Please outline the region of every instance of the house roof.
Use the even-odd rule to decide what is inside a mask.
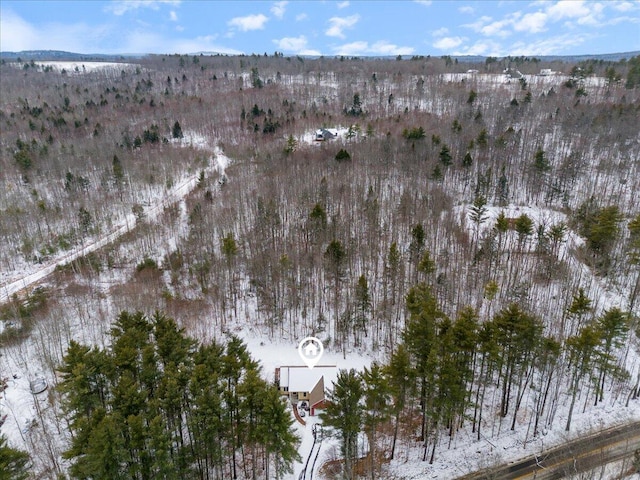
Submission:
[[[305,366],[284,366],[280,368],[280,387],[288,387],[289,392],[310,392],[317,384],[319,380],[323,378],[325,386],[331,386],[337,379],[337,366],[317,366],[311,369]]]
[[[313,388],[309,393],[309,403],[311,407],[317,406],[324,402],[326,398],[324,384],[324,380],[322,376]]]
[[[316,136],[322,136],[324,137],[329,136],[334,137],[338,136],[338,130],[334,128],[323,128],[316,130]]]

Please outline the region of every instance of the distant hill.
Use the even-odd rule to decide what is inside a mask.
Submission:
[[[8,61],[14,61],[18,59],[25,60],[37,60],[42,61],[51,60],[84,61],[120,61],[144,57],[150,54],[83,54],[71,52],[51,50],[28,50],[30,51],[12,52],[0,52],[0,59]],[[548,62],[552,61],[573,62],[579,62],[589,60],[595,60],[610,61],[614,62],[640,55],[640,51],[603,54],[565,55],[567,56],[557,55],[543,56],[529,55],[525,57],[534,58]],[[483,56],[458,56],[452,55],[451,58],[466,63],[483,63],[489,57]],[[196,52],[188,55],[221,55],[220,53],[214,52]],[[378,59],[385,58],[398,58],[393,56],[382,56],[380,57],[360,57],[363,58]],[[408,59],[413,57],[404,55],[402,59]],[[428,57],[425,55],[420,55],[416,57]],[[438,57],[435,55],[429,55],[433,57]],[[318,58],[314,56],[312,58]]]
[[[640,55],[640,51],[632,51],[634,52],[613,53],[607,54],[587,55],[589,54],[581,55],[559,56],[544,56],[536,57],[543,61],[554,61],[577,62],[589,60],[618,61],[623,59],[627,59]]]
[[[134,58],[140,58],[146,56],[143,54],[83,54],[63,51],[49,50],[28,50],[30,51],[12,52],[0,52],[0,59],[11,61],[19,59],[24,60],[55,61],[118,61]]]
[[[628,52],[603,54],[566,55],[565,56],[559,55],[556,56],[552,55],[541,56],[535,55],[528,55],[524,57],[535,58],[541,61],[546,62],[558,61],[571,63],[592,60],[598,60],[616,62],[624,59],[628,59],[640,55],[640,51],[636,51],[632,52]],[[483,63],[489,57],[483,56],[456,56],[452,55],[451,58],[456,59],[460,62],[477,63]]]

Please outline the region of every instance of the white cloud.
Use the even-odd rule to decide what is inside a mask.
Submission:
[[[235,55],[236,54],[241,54],[242,52],[232,48],[225,47],[215,42],[217,36],[213,35],[209,35],[207,36],[199,36],[192,39],[183,39],[176,41],[170,41],[168,44],[174,48],[169,47],[168,51],[175,51],[179,53],[212,52]],[[159,54],[162,51],[158,51]]]
[[[365,41],[357,41],[351,43],[345,44],[334,48],[334,52],[338,55],[355,56],[361,55],[365,53],[368,48],[368,43]]]
[[[103,53],[107,54],[122,53],[179,53],[216,52],[226,54],[240,54],[244,52],[218,44],[215,36],[210,35],[191,38],[170,39],[164,35],[144,29],[130,31],[124,34],[109,25],[88,25],[83,23],[69,24],[50,23],[34,26],[6,8],[0,8],[0,42],[3,50],[12,51],[36,50],[44,48],[82,53]]]
[[[458,11],[463,14],[474,14],[475,12],[474,8],[470,6],[463,6],[458,8]]]
[[[488,55],[488,52],[490,52],[491,45],[483,41],[479,41],[470,47],[466,48],[463,54],[466,55]],[[500,56],[499,54],[495,56]]]
[[[420,5],[429,6],[433,3],[432,2],[431,0],[414,0],[414,2],[420,4]]]
[[[480,33],[489,36],[506,37],[510,35],[510,28],[513,24],[514,21],[513,18],[508,18],[501,20],[490,23],[480,28]],[[519,15],[517,12],[515,15]]]
[[[461,25],[466,28],[469,28],[477,32],[480,32],[485,25],[492,21],[492,17],[486,16],[482,16],[473,23],[467,24],[465,24]]]
[[[536,12],[534,13],[529,13],[524,15],[519,21],[514,24],[514,30],[519,31],[530,33],[538,33],[542,32],[546,30],[546,24],[549,17],[546,13],[542,12]]]
[[[170,11],[170,20],[173,21],[177,21],[178,19],[177,15],[175,11]]]
[[[191,54],[199,52],[214,52],[231,55],[245,53],[234,49],[225,47],[216,43],[217,35],[200,36],[193,38],[173,39],[169,39],[162,35],[154,32],[142,31],[134,31],[124,37],[122,45],[118,47],[118,51],[136,53],[168,53]]]
[[[601,25],[601,21],[604,8],[604,5],[600,3],[596,3],[591,6],[588,14],[581,17],[576,22],[581,25],[585,25],[596,26]]]
[[[263,29],[265,24],[269,18],[262,14],[258,14],[256,15],[250,15],[242,17],[236,17],[231,19],[228,23],[229,26],[234,27],[241,31],[245,31],[258,30]]]
[[[573,47],[579,46],[585,42],[587,38],[585,35],[577,35],[572,33],[558,36],[550,37],[535,41],[521,42],[517,42],[510,46],[509,54],[512,55],[536,56],[541,55],[551,55],[566,54],[571,52]]]
[[[82,53],[115,53],[116,49],[107,52],[104,47],[104,39],[113,34],[111,28],[102,24],[89,25],[82,23],[61,24],[57,23],[46,23],[35,26],[26,21],[11,10],[4,8],[0,10],[0,43],[2,50],[11,51],[36,50],[43,49],[70,51]]]
[[[489,39],[479,40],[472,45],[467,45],[466,43],[468,39],[463,36],[464,45],[457,49],[451,51],[446,53],[453,55],[480,55],[496,57],[503,57],[505,54],[500,44],[499,43]]]
[[[295,20],[298,21],[302,21],[307,19],[308,17],[309,16],[305,13],[301,13],[297,15],[296,14]]]
[[[590,3],[588,7],[583,0],[561,0],[547,8],[546,12],[548,13],[550,17],[559,20],[565,18],[580,18],[589,15],[591,9],[595,3]]]
[[[464,41],[464,39],[460,37],[444,37],[434,42],[433,46],[438,49],[448,51],[457,47],[461,45]]]
[[[341,38],[345,38],[343,31],[344,29],[352,27],[359,21],[360,17],[358,14],[346,17],[333,17],[329,19],[330,27],[326,30],[325,34],[328,36],[338,37]]]
[[[276,1],[272,6],[270,10],[273,15],[279,19],[282,19],[284,15],[288,1]]]
[[[378,41],[370,45],[367,41],[357,41],[338,46],[333,48],[335,54],[338,55],[350,56],[373,55],[380,55],[384,56],[397,55],[412,55],[416,50],[412,47],[404,47],[393,44],[386,41]]]
[[[298,37],[285,37],[280,39],[272,40],[280,50],[287,51],[299,52],[307,48],[307,39],[303,34]]]
[[[447,35],[449,32],[448,28],[444,27],[438,29],[433,32],[432,31],[432,35],[437,37]]]
[[[140,8],[150,8],[154,10],[157,10],[161,4],[173,5],[176,6],[180,4],[182,0],[119,0],[109,3],[104,10],[118,16],[120,16],[129,11],[136,10]]]
[[[634,4],[631,2],[627,1],[623,1],[621,2],[617,2],[613,4],[613,8],[614,8],[619,11],[624,12],[634,9]]]
[[[342,9],[347,7],[351,4],[350,3],[349,1],[344,1],[337,3],[337,9]]]
[[[412,47],[403,47],[384,41],[377,41],[370,47],[369,52],[370,53],[378,55],[410,55],[414,53],[415,49]]]
[[[596,26],[601,27],[605,25],[604,16],[604,10],[606,6],[613,6],[613,4],[598,2],[587,2],[583,0],[561,0],[552,2],[546,1],[535,1],[529,4],[535,9],[527,13],[516,11],[496,20],[484,15],[472,23],[462,25],[486,37],[507,38],[515,32],[530,34],[538,34],[549,31],[550,24],[564,20],[563,26],[565,30],[573,30],[580,26]],[[459,11],[467,7],[459,7]],[[628,8],[625,4],[624,8]]]
[[[621,4],[613,4],[597,2],[589,2],[587,3],[583,0],[570,1],[566,0],[561,0],[547,8],[546,12],[552,20],[556,21],[568,18],[570,22],[575,21],[578,25],[599,26],[605,25],[603,13],[606,5],[616,7]],[[568,22],[567,26],[571,27],[574,25]],[[621,8],[627,8],[625,5]]]
[[[11,11],[6,9],[0,9],[0,43],[2,46],[2,50],[9,51],[19,51],[35,49],[39,33],[33,26]]]
[[[463,48],[457,51],[451,52],[452,55],[468,55],[475,56],[473,55],[494,56],[499,57],[504,55],[501,46],[496,42],[489,40],[481,40],[468,47]]]

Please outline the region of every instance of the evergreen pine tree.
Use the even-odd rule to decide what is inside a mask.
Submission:
[[[492,321],[494,323],[498,356],[499,372],[501,376],[500,382],[502,390],[501,409],[501,414],[504,418],[509,410],[514,381],[518,383],[517,387],[521,392],[523,388],[521,383],[536,354],[543,327],[540,320],[522,310],[515,302],[499,312]]]
[[[406,404],[407,399],[412,389],[412,378],[414,374],[411,364],[409,353],[404,344],[401,342],[392,354],[388,364],[385,368],[389,386],[389,391],[393,401],[391,407],[391,412],[394,417],[394,431],[390,456],[390,460],[394,458],[401,416]]]
[[[272,478],[281,479],[285,474],[293,473],[293,463],[300,460],[297,448],[299,439],[295,433],[290,412],[278,391],[274,388],[268,388],[264,394],[260,422],[258,428],[266,454],[266,478]],[[276,470],[271,474],[269,470],[272,462]]]
[[[172,132],[172,137],[175,139],[182,139],[183,137],[183,132],[180,124],[177,120],[173,125]]]
[[[471,167],[473,163],[473,159],[470,152],[468,150],[463,158],[462,165],[462,166],[466,168],[467,168]]]
[[[570,371],[569,390],[571,398],[565,430],[569,432],[576,399],[585,376],[590,374],[596,359],[596,350],[600,340],[596,328],[592,325],[587,325],[582,328],[578,334],[567,339],[566,346],[568,351]]]
[[[4,480],[25,480],[30,477],[27,467],[29,460],[29,456],[26,452],[10,447],[7,443],[6,438],[2,435],[0,435],[0,478]]]
[[[351,370],[340,370],[332,389],[329,394],[327,407],[320,415],[324,425],[328,430],[329,434],[337,437],[340,442],[340,451],[344,461],[343,476],[346,480],[352,480],[356,478],[355,468],[355,462],[358,457],[358,437],[362,429],[364,417],[364,409],[362,403],[364,393],[361,376],[352,368]]]
[[[618,365],[618,357],[613,353],[624,344],[624,340],[629,330],[629,316],[618,308],[614,308],[606,311],[596,320],[596,331],[600,338],[600,343],[597,360],[599,372],[598,382],[595,390],[595,404],[604,400],[604,388],[607,375],[611,374],[618,379],[622,379],[629,375],[624,369]]]
[[[477,246],[479,239],[479,233],[480,227],[488,218],[488,210],[486,206],[487,202],[486,198],[482,195],[477,195],[471,207],[470,206],[469,217],[474,225],[474,231],[475,243]]]
[[[355,342],[356,346],[360,344],[360,332],[367,336],[367,327],[369,323],[369,316],[372,306],[371,297],[369,292],[369,288],[367,280],[365,276],[361,275],[358,280],[355,290],[355,318],[354,327],[359,331],[354,331]]]
[[[450,151],[448,146],[447,145],[443,145],[440,151],[439,156],[440,162],[445,166],[450,166],[452,163],[452,159]]]
[[[121,312],[111,330],[112,342],[108,350],[91,349],[72,341],[60,369],[63,376],[60,389],[72,436],[69,449],[63,456],[71,461],[69,472],[73,478],[118,479],[144,479],[220,478],[238,475],[240,466],[255,477],[267,463],[275,467],[275,478],[291,470],[292,462],[297,459],[296,438],[291,427],[292,420],[275,387],[260,377],[258,363],[251,358],[244,343],[233,336],[224,347],[214,343],[199,347],[170,319],[158,312],[151,319],[140,313]]]
[[[421,440],[427,443],[427,413],[431,414],[436,391],[437,359],[436,355],[437,349],[437,335],[440,324],[447,318],[438,306],[429,286],[422,283],[411,288],[407,296],[406,304],[410,316],[403,332],[403,339],[411,356],[413,366],[418,383],[419,395],[422,416],[421,425]]]
[[[525,214],[522,214],[515,220],[514,227],[518,235],[518,245],[520,250],[526,238],[531,236],[533,232],[533,222],[529,216]]]
[[[378,430],[382,424],[388,420],[390,412],[389,402],[390,398],[390,388],[383,367],[374,362],[369,368],[365,367],[362,376],[362,380],[364,387],[364,419],[363,423],[368,437],[369,443],[370,472],[372,480],[376,479],[376,469],[379,460],[377,453],[377,436]]]

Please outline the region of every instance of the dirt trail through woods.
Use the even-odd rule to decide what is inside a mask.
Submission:
[[[34,271],[28,272],[16,279],[0,284],[0,305],[5,303],[15,294],[19,293],[40,282],[55,271],[56,267],[67,264],[90,253],[110,244],[134,228],[136,224],[136,217],[131,213],[126,216],[125,220],[118,224],[108,232],[98,237],[90,240],[46,262]],[[165,193],[163,197],[157,199],[156,203],[145,208],[144,213],[146,218],[151,219],[157,218],[165,208],[185,198],[198,184],[199,171],[188,177]],[[215,172],[223,175],[229,160],[220,150],[216,149],[209,165],[205,170],[205,174]]]

